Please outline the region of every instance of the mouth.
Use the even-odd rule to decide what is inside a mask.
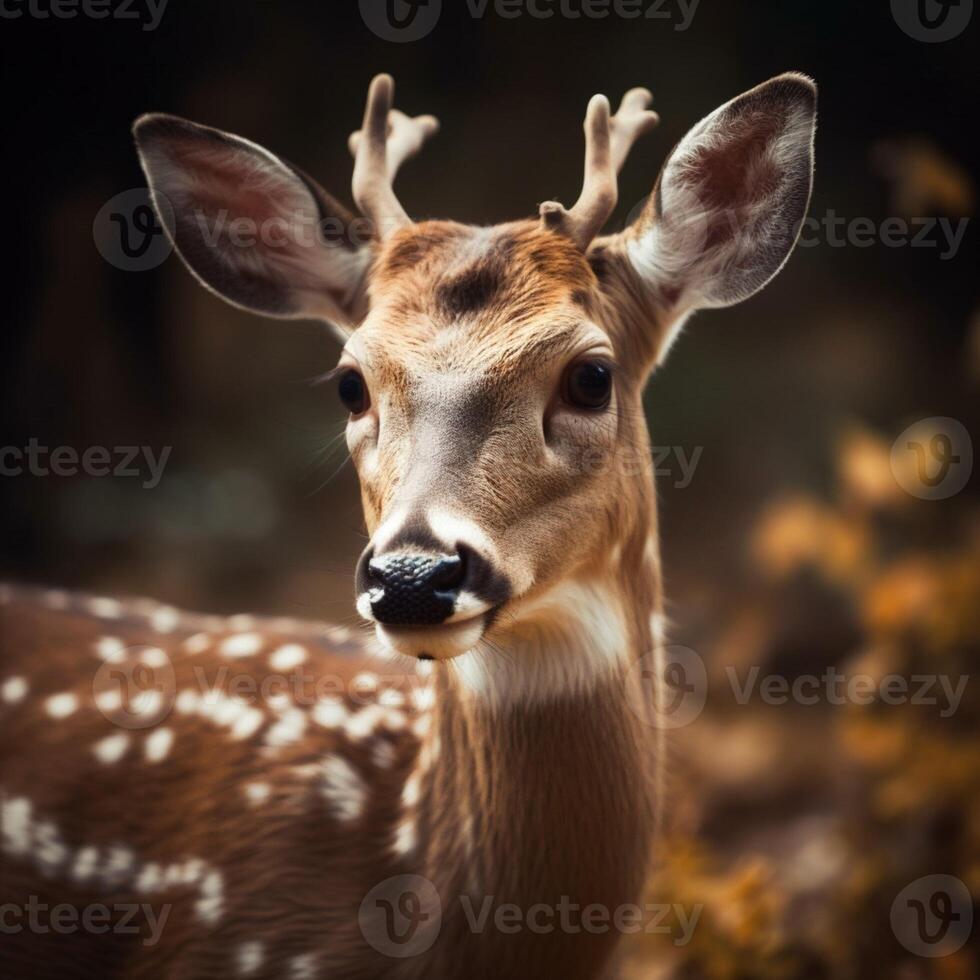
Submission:
[[[437,660],[442,661],[451,660],[472,650],[484,636],[492,617],[493,609],[462,620],[451,620],[441,624],[421,626],[395,626],[374,622],[376,634],[383,645],[393,652],[425,661]]]

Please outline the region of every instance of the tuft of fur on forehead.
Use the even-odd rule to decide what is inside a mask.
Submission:
[[[371,289],[372,307],[383,305],[391,324],[420,326],[421,320],[431,335],[448,327],[465,326],[470,343],[492,338],[498,342],[504,325],[515,336],[541,316],[559,314],[563,307],[586,316],[598,280],[581,252],[568,238],[542,228],[539,222],[525,221],[484,228],[432,221],[404,229],[387,243],[375,266]]]

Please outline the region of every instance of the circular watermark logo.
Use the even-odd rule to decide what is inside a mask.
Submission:
[[[950,875],[936,874],[919,878],[904,888],[896,897],[891,907],[890,920],[894,935],[907,950],[921,957],[935,958],[953,954],[965,945],[971,935],[973,919],[973,902],[968,888],[960,879]]]
[[[928,43],[936,43],[950,40],[962,34],[971,21],[973,10],[973,0],[891,0],[892,15],[897,24],[907,35],[915,40]]]
[[[904,430],[894,442],[890,459],[893,475],[902,488],[911,495],[925,500],[942,500],[959,493],[965,486],[972,472],[973,450],[971,437],[964,425],[956,419],[945,417],[934,417],[920,420]]]
[[[626,691],[629,705],[639,719],[657,728],[670,729],[683,727],[696,720],[703,710],[707,695],[707,674],[703,659],[694,651],[681,645],[670,645],[663,648],[662,655],[652,652],[646,654],[633,664],[626,679]]]
[[[176,678],[172,662],[163,650],[149,646],[137,646],[128,649],[124,657],[102,663],[96,673],[92,685],[94,703],[105,718],[113,724],[125,729],[136,730],[152,727],[164,720],[173,708],[176,696]]]
[[[93,224],[93,236],[97,248],[105,260],[115,267],[124,271],[147,271],[157,267],[169,256],[173,248],[171,238],[164,230],[161,219],[172,234],[175,225],[172,206],[165,196],[158,194],[157,201],[160,211],[159,216],[153,205],[148,188],[138,188],[118,193],[99,210]]]
[[[358,923],[363,936],[371,947],[386,956],[399,959],[417,956],[429,950],[437,938],[441,928],[442,914],[441,900],[434,885],[424,877],[416,875],[399,875],[387,879],[370,890],[361,903],[358,915]]]
[[[442,0],[359,0],[361,16],[368,28],[381,39],[397,43],[405,43],[419,40],[431,33],[440,17],[442,8]]]

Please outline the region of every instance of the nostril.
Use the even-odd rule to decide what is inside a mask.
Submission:
[[[465,560],[459,556],[443,558],[432,571],[430,581],[433,588],[441,591],[458,590],[465,577]]]
[[[365,582],[373,615],[380,622],[390,625],[417,625],[439,623],[451,616],[456,602],[458,590],[466,574],[466,562],[459,555],[442,555],[397,553],[369,559],[364,567]]]

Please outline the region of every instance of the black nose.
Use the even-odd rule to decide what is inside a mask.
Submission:
[[[464,558],[459,555],[433,555],[409,553],[396,553],[368,559],[365,575],[372,612],[377,621],[387,625],[430,625],[440,623],[452,615],[457,597],[466,573]]]

